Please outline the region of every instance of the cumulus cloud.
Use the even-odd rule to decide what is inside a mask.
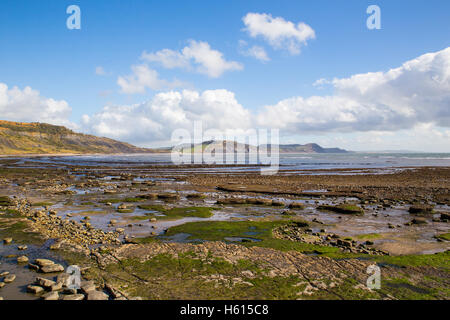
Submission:
[[[73,128],[76,126],[68,120],[72,110],[66,101],[62,100],[57,100],[41,96],[39,91],[33,89],[27,86],[22,90],[17,87],[9,88],[5,83],[0,83],[0,111],[1,119],[6,120],[24,122],[42,122],[59,125],[64,125]]]
[[[117,82],[121,89],[121,92],[127,94],[144,94],[147,89],[155,90],[159,90],[177,87],[182,86],[181,82],[176,80],[172,82],[162,79],[160,79],[158,72],[149,68],[147,65],[143,64],[141,65],[136,65],[131,67],[132,71],[132,75],[123,76],[119,76]]]
[[[249,13],[242,18],[245,25],[245,29],[250,36],[254,38],[261,36],[275,49],[283,49],[287,50],[294,55],[299,54],[302,45],[306,45],[308,40],[315,38],[315,31],[308,25],[303,22],[300,22],[296,24],[281,17],[272,17],[272,15],[264,13]]]
[[[295,97],[283,100],[272,106],[267,106],[257,117],[258,124],[268,126],[275,126],[291,132],[368,131],[372,130],[389,131],[411,128],[421,123],[431,123],[441,127],[450,127],[450,122],[450,47],[440,51],[426,54],[405,63],[400,67],[384,72],[376,72],[354,75],[348,78],[332,80],[336,94],[329,96]]]
[[[264,48],[256,45],[249,47],[247,47],[247,42],[243,40],[240,40],[239,43],[240,48],[240,52],[242,55],[252,57],[262,62],[266,62],[271,60],[270,59],[267,54]]]
[[[177,68],[181,68],[194,71],[208,76],[212,78],[217,78],[227,71],[243,70],[243,65],[237,62],[225,60],[222,52],[212,49],[207,42],[190,40],[188,46],[185,46],[180,52],[169,49],[165,49],[152,53],[144,52],[141,57],[143,59],[150,62],[158,62],[164,67],[170,69]]]
[[[91,116],[85,115],[82,122],[84,130],[99,135],[123,140],[142,145],[157,141],[168,141],[174,129],[183,129],[192,130],[194,121],[202,121],[203,129],[213,128],[219,130],[226,130],[230,129],[243,130],[251,126],[251,120],[250,113],[237,102],[234,93],[226,90],[209,90],[201,92],[188,90],[157,93],[153,99],[145,103],[126,106],[106,106],[99,112]]]

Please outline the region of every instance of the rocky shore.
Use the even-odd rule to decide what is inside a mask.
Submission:
[[[250,172],[227,174],[200,174],[195,168],[188,174],[170,173],[171,168],[144,166],[117,171],[105,166],[52,165],[41,168],[29,167],[12,159],[0,160],[0,234],[2,242],[0,249],[0,296],[6,299],[32,298],[49,300],[148,299],[384,299],[448,299],[449,272],[448,255],[450,168],[419,168],[387,174],[361,175],[290,175],[288,171],[276,176],[261,176]],[[367,267],[375,263],[380,267],[385,285],[380,291],[366,287]],[[80,266],[82,280],[80,288],[71,289],[66,270],[68,265]]]

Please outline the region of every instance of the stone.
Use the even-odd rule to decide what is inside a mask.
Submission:
[[[40,268],[40,271],[44,273],[51,273],[60,272],[64,271],[64,267],[62,265],[58,264],[54,264],[52,265],[47,265]]]
[[[116,228],[115,231],[120,234],[124,233],[125,230],[122,228]]]
[[[4,283],[9,283],[13,282],[16,278],[16,275],[12,274],[8,275],[4,278],[3,282],[4,280]]]
[[[36,294],[42,293],[44,290],[45,289],[39,286],[34,285],[30,285],[28,286],[27,287],[27,292],[31,293]]]
[[[305,206],[301,203],[294,203],[296,202],[289,204],[289,206],[287,206],[291,209],[303,209],[304,207]]]
[[[411,222],[414,224],[427,224],[427,222],[425,218],[422,218],[418,217],[414,219]]]
[[[42,295],[41,298],[45,300],[59,300],[59,296],[58,292],[52,291],[54,292],[49,292]]]
[[[53,291],[58,291],[62,289],[63,285],[63,283],[61,282],[57,282],[59,283],[56,283],[50,287],[50,290]]]
[[[70,275],[67,273],[61,273],[63,274],[59,274],[56,279],[56,282],[65,285],[70,278]]]
[[[82,281],[81,284],[81,290],[85,293],[89,293],[91,291],[95,291],[96,289],[95,283],[92,281]]]
[[[40,267],[42,267],[55,264],[56,263],[51,260],[47,259],[37,259],[35,260],[35,264],[36,264]]]
[[[35,283],[35,284],[43,287],[49,289],[54,285],[57,283],[55,281],[40,277],[37,277]]]
[[[77,289],[73,288],[65,288],[63,291],[64,294],[68,294],[70,295],[77,294]]]
[[[109,300],[109,296],[105,293],[100,291],[94,290],[93,291],[89,291],[87,295],[87,300]]]
[[[343,246],[348,247],[352,247],[352,242],[350,241],[339,239],[337,240],[337,244]]]
[[[63,298],[63,300],[84,300],[85,296],[82,294],[71,294],[69,295],[65,295]]]
[[[39,270],[39,266],[35,264],[29,263],[28,266],[29,269],[37,271]]]
[[[1,273],[0,272],[0,277],[4,277],[10,274],[10,272],[6,271]]]
[[[28,247],[25,245],[20,245],[19,247],[18,245],[18,250],[23,250],[21,251],[26,250],[27,250]]]
[[[17,263],[27,263],[29,261],[28,257],[24,256],[20,256],[18,257],[17,258]]]
[[[8,237],[3,239],[3,243],[6,245],[11,244],[13,240],[11,237]]]
[[[0,282],[0,288],[2,288],[6,285],[5,284],[4,282]]]
[[[412,205],[408,210],[409,213],[412,214],[432,214],[433,212],[433,206],[429,205],[417,204],[419,205]]]

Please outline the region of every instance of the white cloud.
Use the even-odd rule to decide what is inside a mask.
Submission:
[[[251,119],[249,111],[243,108],[237,101],[233,93],[226,90],[209,90],[201,92],[186,90],[157,93],[153,99],[145,103],[128,106],[106,106],[99,112],[91,116],[85,115],[82,120],[85,131],[100,135],[144,145],[157,141],[168,141],[174,129],[183,129],[192,130],[194,121],[202,121],[204,129],[212,128],[220,130],[234,129],[241,130],[251,127]]]
[[[324,78],[321,78],[317,80],[312,84],[315,87],[322,88],[326,85],[332,84],[332,81],[329,80]]]
[[[159,62],[166,68],[172,69],[175,68],[182,68],[190,70],[194,70],[199,73],[204,74],[212,78],[217,78],[227,71],[243,70],[243,65],[234,61],[228,61],[224,59],[223,55],[220,51],[212,49],[207,42],[190,40],[188,46],[186,46],[179,52],[168,49],[164,49],[154,53],[143,52],[141,58],[150,62]]]
[[[281,17],[277,17],[273,18],[272,15],[264,13],[249,13],[243,17],[243,21],[246,27],[245,29],[251,37],[255,38],[261,35],[274,49],[285,49],[294,55],[300,53],[300,49],[302,45],[306,45],[308,40],[315,38],[315,31],[308,25],[302,22],[296,24],[290,21],[287,21]]]
[[[119,75],[117,82],[121,89],[121,92],[127,94],[144,94],[147,89],[158,90],[177,87],[183,85],[177,80],[170,82],[159,78],[158,72],[149,68],[147,65],[143,64],[141,65],[136,65],[131,67],[132,71],[132,74],[123,77]]]
[[[108,74],[102,66],[97,66],[95,69],[95,71],[96,75],[103,76],[109,75]]]
[[[24,122],[42,122],[59,125],[64,125],[73,128],[76,126],[68,120],[72,110],[66,101],[62,100],[57,100],[41,96],[39,91],[33,89],[27,86],[22,90],[17,87],[9,89],[7,85],[3,83],[0,83],[0,114],[2,120],[6,120]]]
[[[421,123],[432,123],[437,126],[450,127],[450,47],[441,51],[426,54],[405,63],[400,67],[384,72],[379,72],[354,75],[348,78],[332,80],[336,93],[330,96],[295,97],[283,100],[272,106],[266,106],[263,112],[258,115],[258,124],[278,127],[290,132],[321,132],[338,131],[342,132],[379,130],[390,131],[412,128]]]
[[[270,59],[267,54],[264,48],[256,45],[247,48],[247,42],[243,40],[240,40],[239,43],[240,49],[240,53],[245,56],[249,56],[261,61],[264,62],[270,61]]]

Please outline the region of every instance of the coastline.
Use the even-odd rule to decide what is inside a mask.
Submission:
[[[422,295],[431,299],[444,299],[448,278],[448,243],[444,235],[449,232],[448,219],[450,212],[450,167],[421,167],[374,174],[369,169],[361,174],[351,173],[343,175],[335,172],[350,169],[321,169],[319,174],[299,174],[288,170],[279,175],[263,176],[254,171],[216,171],[210,174],[205,166],[162,166],[130,164],[118,170],[100,163],[88,166],[74,163],[45,167],[26,167],[4,158],[0,160],[1,179],[0,192],[4,203],[0,205],[0,236],[13,238],[12,244],[0,246],[1,255],[9,256],[1,267],[12,274],[20,274],[18,285],[9,284],[4,298],[37,299],[41,296],[21,292],[19,284],[32,281],[37,273],[16,261],[18,256],[24,255],[31,259],[50,258],[65,266],[76,264],[87,270],[83,275],[84,281],[93,281],[95,287],[110,298],[131,299],[138,297],[145,299],[189,299],[191,291],[199,287],[197,294],[199,298],[226,298],[230,296],[253,299],[339,298],[381,299],[388,296],[392,299],[414,297],[415,292],[386,287],[381,292],[369,292],[355,285],[365,283],[365,268],[375,261],[381,263],[385,283],[395,283],[397,278],[405,278],[412,286],[433,288]],[[312,288],[296,285],[311,277],[322,284]],[[414,205],[423,209],[424,214],[413,214],[409,212]],[[33,249],[34,255],[17,249],[24,244]],[[219,282],[224,290],[219,294],[213,287]],[[301,273],[295,268],[303,265],[310,266]],[[284,294],[270,288],[282,286]],[[210,261],[221,268],[210,270]],[[117,260],[127,268],[116,269]],[[436,279],[423,282],[423,275]],[[348,273],[354,281],[349,288]],[[166,286],[149,285],[155,281]],[[191,281],[183,280],[186,275]]]

